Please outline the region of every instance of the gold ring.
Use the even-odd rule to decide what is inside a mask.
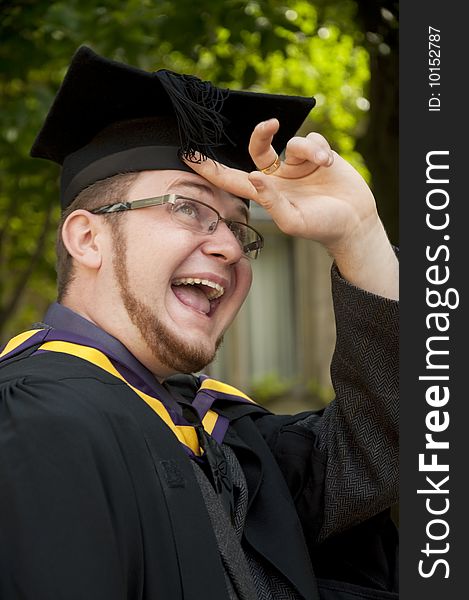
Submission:
[[[281,162],[280,158],[277,154],[276,158],[272,164],[265,168],[259,170],[263,173],[267,175],[273,174],[280,166]]]

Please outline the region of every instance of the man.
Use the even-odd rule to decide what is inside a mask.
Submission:
[[[396,537],[387,509],[397,499],[397,261],[378,216],[372,194],[360,176],[315,133],[303,138],[294,135],[315,102],[311,99],[220,90],[195,78],[164,71],[148,73],[108,60],[83,47],[78,50],[31,153],[62,164],[61,196],[63,211],[58,240],[58,300],[39,325],[8,342],[0,357],[0,598],[5,599],[299,599],[396,598]],[[334,258],[333,283],[338,339],[332,370],[337,397],[325,411],[292,416],[273,415],[231,386],[195,375],[212,360],[223,335],[245,299],[251,282],[250,260],[262,249],[263,239],[248,223],[249,201],[260,203],[285,233],[321,242]]]

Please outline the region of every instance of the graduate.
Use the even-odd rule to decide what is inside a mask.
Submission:
[[[58,298],[40,322],[10,340],[0,353],[0,599],[5,600],[342,600],[397,598],[397,533],[388,511],[398,496],[398,262],[381,223],[371,191],[358,173],[319,134],[295,135],[314,105],[314,99],[221,89],[196,77],[162,70],[151,73],[100,56],[88,47],[78,48],[30,154],[61,164],[61,217],[57,245]],[[331,367],[336,397],[324,410],[289,416],[274,415],[238,389],[200,374],[213,359],[223,335],[247,297],[251,281],[251,260],[262,257],[263,237],[248,221],[251,204],[261,204],[284,233],[320,242],[334,259],[331,276],[338,339]]]

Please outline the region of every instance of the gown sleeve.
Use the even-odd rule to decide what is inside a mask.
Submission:
[[[399,484],[399,319],[397,302],[365,292],[345,282],[334,268],[332,282],[337,334],[336,346],[331,365],[331,376],[336,396],[334,401],[326,407],[320,420],[306,419],[300,423],[304,428],[312,427],[317,437],[317,447],[327,458],[324,494],[324,519],[320,535],[320,539],[370,518],[398,501]]]
[[[356,288],[341,278],[336,269],[332,270],[333,297],[337,329],[337,342],[331,366],[331,373],[336,397],[325,409],[293,416],[270,415],[258,419],[258,426],[275,456],[295,502],[316,576],[323,594],[332,580],[335,592],[338,581],[357,586],[355,590],[362,598],[363,589],[384,592],[386,598],[398,597],[398,532],[389,510],[398,498],[399,471],[398,420],[398,304]]]
[[[263,418],[258,425],[271,448],[287,481],[301,519],[311,538],[320,542],[329,537],[367,520],[393,505],[397,501],[399,476],[398,463],[399,450],[398,421],[399,383],[398,362],[398,303],[372,294],[355,287],[342,279],[337,270],[332,268],[332,286],[337,332],[336,346],[331,365],[331,375],[336,397],[324,410],[288,417],[275,416]]]

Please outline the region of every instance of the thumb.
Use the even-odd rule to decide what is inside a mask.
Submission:
[[[283,194],[280,193],[277,188],[275,178],[270,175],[266,175],[258,171],[249,172],[248,179],[256,189],[257,195],[255,201],[268,211],[280,227],[280,223],[276,220],[286,211],[290,204]]]

